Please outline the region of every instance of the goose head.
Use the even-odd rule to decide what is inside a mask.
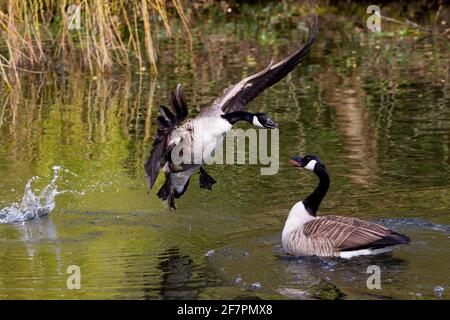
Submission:
[[[277,128],[277,123],[268,117],[266,113],[256,113],[253,115],[253,119],[252,121],[255,126],[260,128],[273,129]]]
[[[316,155],[307,155],[303,157],[299,156],[295,156],[291,158],[288,163],[295,167],[302,168],[304,168],[308,170],[313,171],[318,167],[325,169],[325,166],[322,160]]]

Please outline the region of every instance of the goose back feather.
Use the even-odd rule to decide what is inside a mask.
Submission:
[[[368,249],[374,250],[390,246],[409,243],[409,239],[380,225],[355,218],[330,215],[316,218],[305,223],[304,225],[288,235],[287,243],[288,249],[292,254],[299,255],[340,256],[341,252]]]

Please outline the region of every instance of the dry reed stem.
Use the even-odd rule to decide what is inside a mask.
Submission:
[[[142,72],[147,64],[151,67],[151,71],[156,74],[157,54],[155,46],[155,38],[159,32],[158,24],[163,25],[168,35],[172,35],[170,16],[167,9],[168,2],[177,13],[180,21],[188,36],[190,47],[193,47],[187,19],[180,0],[145,0],[137,1],[115,0],[76,0],[72,1],[62,0],[31,0],[24,2],[17,0],[6,0],[0,12],[0,79],[10,90],[15,85],[20,85],[20,72],[26,70],[37,72],[59,70],[58,66],[63,68],[72,67],[80,67],[93,74],[110,72],[115,65],[128,68],[136,63]],[[67,7],[72,3],[79,6],[81,14],[81,29],[69,30],[69,23],[79,16],[68,17]]]

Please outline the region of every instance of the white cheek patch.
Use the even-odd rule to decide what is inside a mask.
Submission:
[[[317,162],[316,160],[313,160],[309,161],[307,165],[306,164],[305,169],[307,169],[311,171],[313,171]]]
[[[253,125],[254,125],[260,128],[264,128],[264,126],[260,123],[259,119],[255,116],[253,116],[253,122],[252,120]]]

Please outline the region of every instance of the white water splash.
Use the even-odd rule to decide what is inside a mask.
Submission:
[[[9,223],[21,222],[43,216],[47,215],[55,208],[55,198],[59,193],[56,187],[56,182],[59,177],[59,172],[62,168],[59,166],[53,166],[53,177],[50,183],[38,194],[35,195],[31,187],[32,182],[36,181],[39,178],[34,177],[27,182],[23,198],[21,204],[14,203],[7,207],[0,210],[0,224]]]

